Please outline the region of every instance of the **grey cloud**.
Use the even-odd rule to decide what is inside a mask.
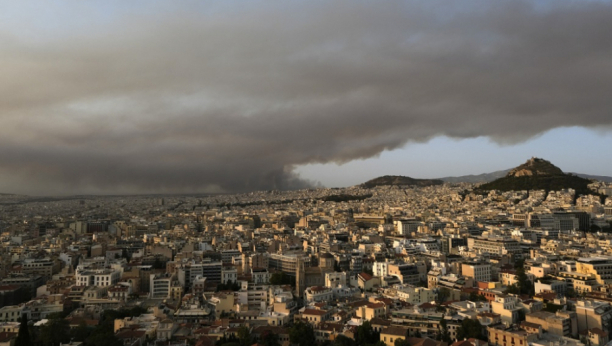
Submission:
[[[556,127],[578,125],[592,127],[611,126],[612,99],[612,5],[605,2],[556,1],[542,7],[528,1],[472,1],[450,4],[446,1],[352,2],[309,1],[247,6],[211,17],[185,7],[161,14],[118,19],[114,26],[85,28],[69,36],[49,38],[32,44],[8,32],[0,32],[0,75],[0,175],[5,182],[1,188],[24,193],[245,191],[260,189],[305,187],[312,185],[291,172],[295,166],[308,163],[344,162],[375,156],[383,151],[442,135],[461,138],[487,135],[501,143],[517,142]]]

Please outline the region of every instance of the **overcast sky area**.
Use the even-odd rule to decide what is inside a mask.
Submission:
[[[550,160],[565,171],[612,176],[612,4],[607,1],[434,0],[420,1],[167,1],[19,1],[0,1],[0,192],[40,195],[77,194],[236,192],[316,186],[349,186],[386,173],[428,178],[489,172],[514,167],[535,155]]]

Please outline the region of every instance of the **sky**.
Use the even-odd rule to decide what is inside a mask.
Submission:
[[[533,156],[543,157],[566,171],[612,176],[609,150],[612,140],[612,5],[609,1],[567,0],[543,1],[514,0],[418,1],[194,1],[0,1],[0,192],[40,195],[225,192],[354,185],[380,175],[395,174],[424,178],[484,173],[514,167]]]

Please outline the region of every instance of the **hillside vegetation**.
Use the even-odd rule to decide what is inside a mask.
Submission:
[[[422,187],[436,185],[442,185],[444,182],[438,179],[417,179],[404,176],[383,176],[368,181],[362,184],[363,187],[368,188],[372,188],[378,186],[417,186]]]

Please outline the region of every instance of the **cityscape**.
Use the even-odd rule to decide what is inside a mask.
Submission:
[[[314,0],[271,1],[117,0],[61,1],[0,1],[0,346],[612,346],[612,0],[400,0],[390,1]]]
[[[15,345],[24,328],[29,328],[29,343],[45,345],[333,345],[501,345],[607,345],[612,327],[612,233],[612,183],[581,178],[565,173],[545,159],[533,158],[490,183],[449,182],[385,176],[347,188],[322,188],[287,191],[274,190],[236,194],[199,195],[31,197],[20,195],[4,195],[0,198],[2,257],[0,272],[0,343]],[[574,178],[587,183],[585,191],[578,185],[557,190],[538,189],[536,185]],[[484,190],[489,186],[528,182],[535,188],[527,190]]]

